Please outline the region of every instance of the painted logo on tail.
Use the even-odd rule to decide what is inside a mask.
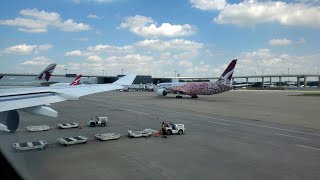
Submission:
[[[56,66],[56,64],[50,64],[45,70],[38,75],[38,79],[40,80],[44,80],[49,81],[50,78]]]
[[[225,81],[229,80],[230,81],[232,77],[237,61],[237,59],[233,59],[235,60],[232,60],[228,66],[219,79],[219,80],[223,80]]]
[[[80,82],[82,75],[80,75],[82,74],[78,75],[74,81],[70,83],[70,86],[79,85],[80,83]]]

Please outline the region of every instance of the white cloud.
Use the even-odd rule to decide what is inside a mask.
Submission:
[[[52,27],[56,28],[61,31],[70,32],[74,32],[83,31],[91,29],[92,28],[88,25],[83,23],[78,23],[71,19],[65,20],[61,19],[61,18],[59,14],[55,12],[51,12],[41,11],[37,9],[24,9],[20,11],[20,13],[23,17],[19,17],[14,19],[2,20],[0,20],[0,24],[2,25],[13,26],[18,27],[18,30],[23,32],[34,33],[40,33],[47,32],[48,28],[48,27]]]
[[[74,64],[68,64],[74,69],[87,69],[88,73],[99,72],[96,74],[101,74],[101,70],[105,70],[105,74],[112,75],[121,73],[122,67],[128,71],[134,71],[140,74],[149,74],[163,76],[163,75],[172,76],[172,72],[176,69],[183,75],[187,75],[186,69],[191,67],[195,63],[198,67],[193,69],[192,74],[188,75],[196,75],[199,71],[201,76],[204,76],[204,71],[208,65],[204,62],[200,64],[195,62],[197,62],[200,54],[204,51],[204,46],[202,43],[181,39],[164,40],[154,39],[146,39],[148,40],[139,41],[132,44],[121,46],[116,46],[105,44],[99,44],[82,49],[71,51],[66,53],[66,56],[76,55],[84,61],[71,62]]]
[[[36,57],[22,63],[20,64],[24,65],[37,66],[42,66],[47,65],[53,61],[43,56],[39,56],[41,57]]]
[[[100,57],[98,56],[89,56],[88,59],[90,61],[96,62],[100,62],[104,60]]]
[[[188,36],[192,35],[196,33],[196,28],[189,24],[179,25],[175,25],[168,23],[163,23],[159,26],[157,28],[156,22],[150,17],[143,16],[139,15],[135,15],[137,16],[128,17],[120,24],[119,28],[128,29],[133,33],[144,37],[173,37],[184,36]]]
[[[192,7],[203,10],[221,10],[225,7],[227,3],[226,0],[189,0],[192,5]]]
[[[65,56],[81,56],[82,54],[83,53],[79,50],[73,50],[75,51],[66,52]]]
[[[34,45],[20,44],[15,46],[9,47],[3,50],[4,53],[13,54],[24,54],[39,53],[40,51],[47,50],[53,47],[53,45],[49,44],[38,45]]]
[[[313,27],[320,28],[320,6],[313,6],[308,4],[296,3],[288,3],[280,1],[264,1],[260,2],[252,0],[246,0],[238,4],[228,4],[219,14],[214,20],[216,23],[223,24],[232,24],[240,26],[244,26],[253,25],[257,24],[264,23],[276,22],[283,25],[292,26],[296,26]]]
[[[268,49],[262,49],[252,52],[244,52],[239,55],[239,60],[237,64],[236,71],[237,75],[247,75],[262,74],[262,69],[264,74],[287,74],[288,68],[290,69],[290,73],[297,73],[295,74],[315,72],[314,68],[320,65],[318,59],[320,58],[320,54],[308,55],[292,55],[284,53],[275,53]]]
[[[289,39],[283,38],[281,39],[273,39],[269,40],[269,44],[275,46],[283,46],[297,44],[305,44],[306,42],[307,41],[303,38],[298,39],[300,40],[294,41]]]
[[[38,45],[36,49],[41,50],[47,50],[53,47],[53,45],[49,44],[45,44],[41,45]]]
[[[90,14],[86,17],[93,19],[102,19],[102,17],[100,17],[94,14]]]
[[[88,41],[89,39],[90,38],[81,37],[79,38],[74,38],[71,40],[78,41]]]
[[[278,45],[282,46],[287,45],[291,45],[292,43],[292,41],[285,38],[281,39],[273,39],[269,40],[269,44],[275,46],[273,45]]]
[[[179,66],[189,67],[192,67],[193,63],[189,61],[185,60],[181,60],[180,62],[179,60],[179,64],[178,62]]]
[[[182,39],[175,39],[167,41],[156,39],[147,40],[149,39],[146,40],[137,42],[136,45],[136,46],[149,48],[151,49],[162,50],[194,50],[202,48],[204,45],[201,43],[186,40]]]
[[[132,46],[124,46],[120,47],[107,45],[99,44],[100,45],[93,46],[89,46],[87,49],[88,51],[93,52],[119,52],[130,51],[132,50]]]

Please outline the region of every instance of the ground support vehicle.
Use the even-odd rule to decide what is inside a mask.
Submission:
[[[128,130],[128,136],[131,137],[136,137],[134,138],[139,137],[144,137],[149,138],[153,133],[154,132],[150,131],[152,129],[143,129],[145,130],[136,131]]]
[[[26,127],[26,129],[32,132],[43,131],[49,130],[51,128],[49,126],[45,125],[41,125],[37,126],[30,126]]]
[[[99,125],[100,126],[104,126],[108,125],[108,118],[106,117],[99,117],[95,116],[97,117],[91,118],[89,122],[87,122],[87,125],[91,127],[94,127]]]
[[[67,146],[65,145],[81,144],[81,143],[84,144],[88,141],[88,138],[84,136],[76,136],[76,137],[60,138],[57,139],[57,141],[61,144]]]
[[[57,124],[58,127],[62,129],[76,128],[80,125],[77,123],[73,123],[75,122],[71,123],[65,123]]]
[[[48,143],[44,140],[40,140],[40,141],[31,142],[19,143],[13,143],[13,148],[17,151],[33,150],[34,149],[45,149],[45,148],[47,144]]]
[[[166,127],[166,131],[168,135],[177,134],[181,135],[184,134],[186,129],[185,130],[184,124],[172,124],[168,127]]]
[[[95,138],[102,141],[113,140],[119,139],[121,136],[120,134],[116,133],[105,133],[101,134],[97,134],[96,133]]]

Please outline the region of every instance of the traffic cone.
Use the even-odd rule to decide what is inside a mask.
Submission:
[[[159,132],[157,131],[155,131],[154,136],[157,137],[159,136]]]

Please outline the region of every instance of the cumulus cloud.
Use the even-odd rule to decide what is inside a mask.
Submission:
[[[103,60],[101,57],[97,56],[93,55],[95,56],[89,56],[88,59],[89,61],[98,62],[102,62]]]
[[[145,37],[171,37],[188,36],[192,35],[196,33],[196,28],[189,24],[177,25],[172,24],[168,23],[163,23],[159,26],[157,26],[156,22],[150,17],[149,17],[138,15],[134,16],[128,17],[120,24],[119,28],[125,29],[129,29],[129,31],[137,35]]]
[[[287,73],[288,68],[290,69],[290,73],[306,73],[315,72],[314,68],[320,65],[318,60],[320,56],[319,54],[309,55],[292,55],[285,53],[275,53],[268,49],[261,49],[251,52],[244,52],[239,55],[239,60],[237,64],[236,71],[238,75],[252,75],[256,73],[258,74],[262,74],[262,69],[264,74],[282,74]]]
[[[283,38],[281,39],[273,39],[269,40],[269,44],[273,46],[283,46],[295,44],[305,44],[306,42],[307,41],[303,38],[298,39],[300,40],[294,41],[289,39]]]
[[[73,32],[84,31],[91,29],[91,28],[88,24],[74,22],[74,20],[72,19],[63,20],[58,13],[54,12],[51,12],[41,11],[37,9],[24,9],[19,12],[22,17],[18,17],[14,19],[0,20],[0,24],[3,25],[18,27],[18,30],[23,32],[34,33],[40,33],[47,32],[48,28],[48,27],[52,27],[56,28],[61,31],[69,32]]]
[[[98,54],[110,55],[108,56],[138,53],[144,52],[144,54],[152,54],[157,53],[157,56],[161,52],[166,51],[165,53],[170,55],[175,58],[184,58],[193,57],[197,55],[197,51],[205,46],[201,43],[196,42],[182,39],[175,39],[164,41],[166,40],[152,39],[147,39],[142,41],[139,41],[131,45],[119,46],[114,46],[106,44],[99,44],[94,46],[90,46],[85,49],[87,50],[80,51],[82,50],[77,50],[66,52],[64,56],[87,56],[85,57],[100,55]],[[174,54],[170,53],[174,51]]]
[[[103,18],[94,14],[90,14],[86,17],[93,19],[101,19]]]
[[[13,54],[24,54],[39,53],[40,51],[47,50],[53,47],[53,45],[49,44],[38,45],[34,45],[20,44],[15,46],[9,47],[3,50],[4,53]]]
[[[82,54],[83,53],[79,50],[73,50],[75,51],[66,52],[65,56],[81,56]]]
[[[140,41],[136,43],[136,46],[159,50],[175,50],[173,49],[180,50],[193,50],[202,48],[204,45],[201,43],[186,40],[182,39],[174,39],[166,41],[161,40],[157,39],[149,39],[151,40],[145,39],[147,40]]]
[[[203,77],[207,64],[206,62],[198,63],[199,54],[203,54],[204,49],[204,45],[198,42],[181,39],[164,40],[156,39],[147,39],[123,46],[115,46],[107,44],[99,44],[82,49],[68,52],[65,54],[66,56],[75,55],[84,60],[84,62],[73,62],[67,66],[76,69],[87,69],[89,73],[96,72],[101,73],[101,70],[105,70],[105,74],[116,74],[120,72],[122,68],[136,72],[140,74],[149,74],[161,76],[172,76],[172,72],[175,70],[184,69],[178,72],[184,75],[196,75],[199,71]],[[191,68],[193,71],[191,73],[186,70]]]
[[[180,62],[179,60],[179,64],[178,62],[179,66],[189,67],[192,67],[193,63],[189,61],[185,60],[181,60]]]
[[[281,39],[273,39],[269,40],[269,44],[275,46],[273,45],[278,45],[282,46],[287,45],[291,45],[292,43],[292,41],[285,38]]]
[[[74,38],[71,40],[78,41],[88,41],[89,39],[90,38],[81,37],[79,38]]]
[[[26,61],[20,64],[24,65],[37,66],[42,66],[47,65],[53,61],[43,56],[39,56],[41,57],[36,57]]]
[[[232,24],[240,26],[245,26],[258,24],[265,23],[276,22],[282,25],[293,26],[299,26],[320,28],[320,6],[313,6],[309,4],[297,3],[288,3],[280,1],[262,1],[246,0],[238,4],[227,4],[225,7],[214,20],[216,23],[223,24]]]
[[[226,0],[190,0],[190,2],[192,5],[192,7],[203,10],[221,10],[225,7],[227,3]]]

